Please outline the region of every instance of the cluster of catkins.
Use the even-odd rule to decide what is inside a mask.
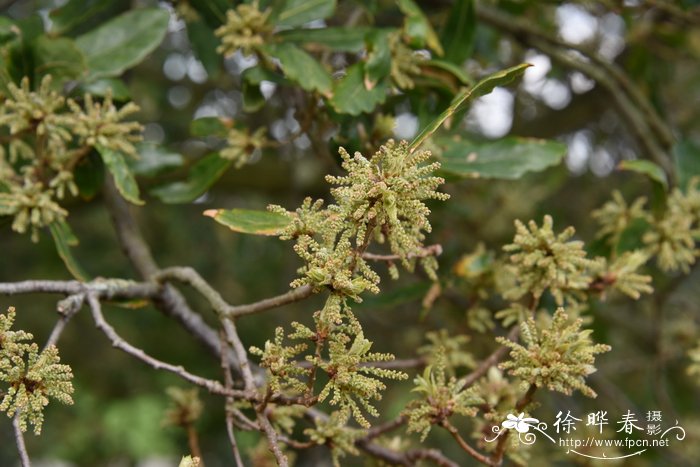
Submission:
[[[108,94],[102,102],[98,102],[90,95],[85,95],[81,103],[64,97],[52,88],[50,76],[45,76],[37,90],[31,91],[28,78],[23,79],[20,87],[8,83],[8,95],[0,97],[0,215],[9,215],[14,217],[12,229],[20,233],[31,231],[32,239],[36,242],[39,229],[64,219],[68,213],[59,203],[68,192],[74,196],[79,193],[73,174],[77,166],[93,148],[102,148],[133,156],[137,154],[133,143],[140,140],[141,125],[135,122],[125,122],[124,119],[138,111],[138,107],[131,102],[118,109]]]

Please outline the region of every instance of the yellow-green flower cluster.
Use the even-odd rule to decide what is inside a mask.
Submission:
[[[296,287],[306,284],[311,285],[316,289],[327,288],[337,294],[350,297],[357,301],[361,301],[360,294],[367,290],[373,293],[378,293],[379,277],[362,258],[358,257],[349,237],[349,231],[345,231],[340,239],[336,244],[327,246],[308,236],[301,236],[294,248],[295,252],[307,263],[301,270],[304,276],[292,282],[291,286]]]
[[[362,410],[374,416],[379,415],[372,402],[380,399],[386,386],[379,378],[402,379],[407,377],[404,373],[372,366],[374,362],[393,360],[393,355],[370,351],[372,344],[364,335],[361,327],[348,305],[348,300],[360,301],[363,291],[378,292],[379,276],[362,256],[372,240],[386,241],[397,260],[412,270],[417,256],[425,260],[422,265],[434,276],[435,258],[425,258],[423,243],[424,233],[430,231],[426,199],[446,199],[447,195],[435,191],[444,180],[431,175],[439,164],[424,164],[430,154],[423,152],[410,153],[407,143],[390,141],[368,160],[359,153],[352,157],[342,148],[343,166],[349,175],[342,177],[327,177],[328,182],[339,186],[331,190],[335,203],[324,208],[323,202],[307,198],[296,211],[290,212],[278,206],[270,206],[269,210],[287,217],[291,222],[280,232],[280,239],[295,239],[295,251],[305,262],[299,270],[300,277],[291,283],[292,288],[308,284],[316,291],[327,290],[329,294],[323,307],[314,314],[314,331],[298,323],[293,324],[295,331],[287,337],[313,343],[314,353],[305,355],[306,365],[300,365],[297,360],[307,349],[307,344],[287,345],[283,343],[284,333],[278,328],[274,342],[268,341],[263,349],[252,349],[253,353],[262,357],[262,366],[269,370],[272,392],[290,391],[310,396],[314,391],[315,376],[318,371],[325,373],[327,380],[317,397],[319,403],[327,399],[332,406],[339,406],[338,416],[346,420],[352,416],[361,426],[370,426]],[[463,364],[463,354],[455,364]]]
[[[700,252],[696,247],[696,239],[700,233],[700,178],[695,177],[689,182],[686,191],[676,188],[669,194],[661,214],[653,215],[644,208],[646,198],[638,198],[629,206],[619,192],[614,192],[612,200],[607,202],[599,209],[593,212],[593,217],[600,223],[598,237],[608,237],[613,248],[617,248],[622,235],[635,220],[642,220],[641,226],[645,229],[641,237],[644,247],[644,252],[650,257],[655,256],[657,265],[665,272],[683,271],[687,274]]]
[[[40,434],[44,418],[43,409],[49,402],[49,397],[66,404],[72,404],[73,387],[71,381],[73,376],[70,367],[59,363],[58,349],[54,346],[50,346],[40,352],[37,343],[28,342],[34,337],[22,331],[10,331],[15,318],[15,308],[10,308],[6,315],[0,315],[0,381],[8,385],[0,402],[0,411],[6,412],[9,417],[19,416],[19,424],[22,431],[26,431],[28,423],[34,426],[34,434]]]
[[[585,383],[585,377],[595,372],[595,355],[611,350],[610,346],[603,344],[594,344],[590,339],[591,330],[580,330],[581,320],[570,321],[562,307],[555,312],[549,327],[539,330],[533,318],[529,318],[521,323],[521,337],[523,345],[500,337],[496,340],[511,349],[510,355],[511,359],[500,364],[500,368],[521,379],[529,385],[531,384],[569,395],[576,389],[589,397],[596,397],[596,393]]]
[[[107,94],[103,102],[96,102],[90,94],[85,94],[82,107],[72,99],[67,100],[68,106],[72,112],[70,129],[73,135],[79,138],[81,146],[104,147],[134,157],[139,157],[133,143],[141,141],[141,132],[143,128],[138,122],[124,120],[139,111],[139,107],[131,101],[119,109],[114,105],[111,94]]]
[[[664,272],[671,272],[679,270],[688,273],[700,251],[695,247],[695,238],[699,233],[696,200],[700,198],[696,183],[691,183],[688,189],[688,195],[683,194],[679,189],[675,189],[668,198],[665,212],[660,219],[655,219],[651,224],[651,229],[645,233],[642,239],[651,255],[656,255],[657,264]]]
[[[603,282],[607,284],[611,284],[612,288],[636,300],[640,298],[641,294],[645,293],[649,294],[653,292],[653,287],[650,285],[652,280],[651,276],[640,274],[635,272],[648,261],[648,255],[639,249],[634,251],[626,252],[614,260],[608,267],[606,272],[602,277]]]
[[[342,166],[349,173],[345,177],[327,176],[326,181],[339,187],[331,190],[342,214],[357,225],[356,232],[357,243],[361,245],[365,240],[365,236],[375,227],[380,234],[379,240],[388,240],[391,251],[400,257],[404,266],[411,271],[414,264],[413,256],[421,254],[425,232],[431,232],[431,226],[428,220],[430,210],[423,202],[428,199],[446,200],[450,196],[436,190],[445,180],[431,174],[440,167],[438,162],[424,164],[431,155],[426,151],[410,151],[408,143],[404,141],[397,143],[390,139],[368,160],[358,151],[352,157],[341,147]],[[428,274],[434,277],[435,257],[428,257],[423,264]]]
[[[265,128],[260,128],[252,133],[247,129],[241,130],[233,128],[228,132],[227,139],[227,146],[220,151],[220,156],[225,159],[232,160],[236,168],[239,168],[246,164],[248,161],[256,152],[261,150],[270,144],[266,136],[266,132]]]
[[[421,398],[410,402],[403,414],[408,418],[408,432],[416,432],[421,434],[421,441],[425,440],[433,425],[438,424],[455,414],[473,417],[477,413],[476,405],[483,403],[483,399],[477,395],[473,388],[464,388],[464,383],[453,377],[447,378],[444,356],[437,360],[436,366],[427,366],[422,376],[417,376],[414,380],[415,387],[413,391],[421,394]]]
[[[389,41],[391,53],[391,59],[390,76],[398,88],[403,89],[413,89],[415,86],[414,77],[421,75],[420,63],[426,59],[406,45],[401,39],[401,33],[396,33],[389,36]]]
[[[178,467],[200,467],[201,463],[200,457],[186,456],[181,459],[181,460]]]
[[[376,293],[379,277],[363,258],[362,254],[372,240],[387,241],[392,252],[405,267],[412,271],[418,259],[430,277],[434,278],[437,262],[434,257],[423,254],[424,232],[430,232],[431,228],[428,218],[430,211],[423,201],[429,199],[446,200],[449,195],[435,191],[444,179],[430,175],[439,167],[439,163],[423,164],[430,154],[423,151],[410,152],[406,142],[396,143],[391,139],[369,160],[358,153],[351,157],[342,147],[340,151],[347,176],[327,176],[328,182],[340,186],[330,190],[336,202],[324,209],[321,201],[313,202],[308,197],[296,212],[289,212],[278,206],[270,206],[269,210],[288,216],[292,222],[281,233],[282,239],[296,239],[295,251],[306,263],[300,270],[301,277],[293,282],[292,286],[310,285],[316,289],[327,288],[333,292],[359,300],[359,295],[366,290]]]
[[[337,411],[331,414],[327,419],[315,418],[315,428],[308,428],[304,432],[309,438],[312,441],[319,445],[327,445],[331,450],[332,459],[334,467],[339,467],[341,458],[348,454],[353,455],[359,455],[359,451],[355,445],[355,441],[360,438],[363,434],[362,430],[354,429],[346,426],[348,419],[347,415]]]
[[[458,369],[467,368],[474,368],[476,365],[473,355],[465,350],[466,346],[470,339],[465,335],[460,335],[450,336],[446,329],[441,329],[438,331],[431,331],[426,334],[429,344],[423,346],[418,349],[418,354],[423,356],[426,360],[428,365],[434,365],[438,363],[438,360],[442,360],[446,370],[450,375],[454,375]]]
[[[19,233],[24,233],[30,229],[33,241],[38,241],[38,230],[54,222],[65,219],[68,213],[51,197],[54,193],[50,190],[46,190],[42,183],[34,182],[30,179],[25,179],[22,184],[13,184],[9,186],[9,192],[0,192],[0,215],[7,215],[14,216],[12,229]]]
[[[221,44],[216,51],[226,56],[230,55],[240,49],[244,55],[249,55],[265,44],[273,29],[273,25],[268,22],[271,10],[260,11],[257,0],[251,4],[241,3],[236,8],[227,11],[226,23],[220,27],[215,31],[216,35],[221,39]]]
[[[302,343],[290,346],[284,345],[284,331],[282,327],[277,327],[275,331],[275,337],[274,341],[266,341],[263,349],[255,347],[250,347],[250,353],[261,357],[261,361],[260,365],[268,370],[269,377],[268,382],[271,389],[276,393],[282,393],[288,391],[292,391],[302,393],[307,389],[307,384],[303,382],[302,377],[308,377],[310,370],[300,367],[297,363],[296,357],[305,351],[308,347],[306,343]]]
[[[597,233],[598,238],[608,237],[611,244],[616,245],[622,233],[630,224],[634,219],[649,219],[649,215],[645,210],[646,198],[642,197],[638,198],[629,206],[620,192],[615,190],[612,196],[612,200],[608,201],[600,208],[593,211],[591,215],[598,223],[600,227]]]
[[[517,299],[530,293],[538,299],[545,290],[549,290],[558,305],[562,305],[566,299],[579,301],[585,297],[584,293],[593,280],[592,271],[599,270],[602,265],[601,261],[587,258],[582,241],[569,241],[576,231],[570,226],[557,235],[553,230],[553,219],[547,214],[540,228],[533,220],[529,222],[527,228],[522,222],[515,220],[516,234],[512,243],[503,247],[504,251],[511,253],[509,258],[517,279],[517,285],[505,294],[508,299]]]
[[[404,379],[408,377],[405,373],[394,370],[378,368],[368,365],[374,362],[394,360],[393,354],[370,352],[373,343],[365,338],[361,329],[356,329],[353,336],[349,333],[336,332],[331,335],[328,344],[329,360],[325,361],[315,356],[309,360],[329,376],[329,381],[319,394],[318,399],[322,402],[330,396],[330,405],[339,405],[341,414],[351,415],[362,426],[367,428],[371,426],[362,413],[361,407],[365,409],[369,414],[375,417],[379,415],[378,411],[369,401],[382,399],[382,391],[386,389],[386,385],[377,378],[384,378],[398,380]]]
[[[181,427],[188,427],[195,423],[201,415],[203,410],[203,403],[199,397],[197,388],[184,389],[176,387],[168,387],[166,391],[171,403],[166,412],[164,417],[163,424]]]
[[[140,140],[141,124],[122,121],[139,109],[131,102],[118,110],[109,95],[101,102],[96,102],[91,95],[86,95],[82,105],[71,99],[67,99],[52,89],[50,76],[45,76],[37,90],[31,91],[28,78],[23,79],[19,87],[9,82],[7,95],[0,100],[0,133],[6,134],[7,142],[0,145],[0,215],[14,215],[12,229],[20,233],[31,231],[33,241],[38,240],[38,230],[54,222],[63,220],[68,214],[57,202],[68,192],[74,196],[78,194],[78,188],[74,180],[73,171],[80,160],[87,156],[92,148],[101,147],[136,156],[136,150],[133,143]]]

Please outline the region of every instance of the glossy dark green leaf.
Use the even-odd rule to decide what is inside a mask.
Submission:
[[[184,159],[181,154],[174,152],[154,143],[142,143],[137,146],[139,157],[138,159],[129,159],[128,163],[133,173],[138,175],[151,177],[183,165]]]
[[[64,34],[75,27],[80,25],[92,17],[110,6],[110,0],[70,0],[62,6],[52,11],[49,16],[51,21],[50,30],[52,34]]]
[[[53,238],[57,251],[69,272],[78,280],[83,281],[89,281],[90,277],[76,260],[71,251],[71,246],[78,245],[78,240],[72,232],[68,224],[63,221],[56,221],[49,225],[49,229]]]
[[[104,164],[101,157],[96,152],[92,151],[87,156],[81,159],[76,165],[74,172],[74,179],[79,191],[80,196],[84,199],[88,200],[93,198],[99,193],[104,181]]]
[[[256,112],[265,106],[266,100],[260,89],[260,85],[251,83],[247,81],[243,80],[241,87],[241,91],[243,99],[243,111],[250,113]]]
[[[337,112],[346,114],[355,115],[372,112],[376,106],[384,102],[387,96],[388,85],[386,80],[379,83],[369,91],[364,84],[364,68],[362,63],[358,63],[348,68],[346,76],[336,83],[330,103]]]
[[[369,90],[389,75],[391,70],[391,52],[389,44],[389,33],[382,31],[374,31],[367,35],[367,48],[368,52],[364,67],[365,77],[365,85]]]
[[[495,141],[479,142],[474,142],[463,140],[439,140],[437,144],[444,147],[441,161],[442,165],[441,170],[448,174],[460,177],[476,178],[516,179],[521,177],[528,172],[537,172],[560,163],[567,153],[567,145],[556,141],[511,137],[506,137]]]
[[[187,32],[190,43],[196,56],[202,63],[209,76],[215,76],[220,72],[221,64],[221,56],[216,50],[220,42],[214,33],[213,29],[202,20],[187,22]]]
[[[453,5],[447,17],[447,20],[441,32],[441,42],[445,49],[444,60],[448,61],[460,67],[472,54],[476,32],[476,16],[474,6],[474,0],[456,0]]]
[[[336,7],[336,0],[285,0],[279,10],[275,12],[275,24],[283,26],[300,26],[315,20],[328,18],[333,15]]]
[[[331,27],[327,28],[301,29],[293,29],[279,32],[275,36],[281,39],[285,42],[291,42],[303,44],[314,44],[332,50],[342,52],[359,52],[365,48],[365,37],[372,31],[377,30],[369,27]]]
[[[204,212],[204,215],[211,217],[218,222],[234,231],[242,233],[261,235],[278,235],[280,231],[290,223],[290,219],[284,215],[267,211],[258,210],[236,209],[227,210],[225,209],[212,209]]]
[[[227,10],[235,7],[235,4],[229,0],[189,0],[188,2],[202,17],[211,28],[216,28],[226,21],[226,12]]]
[[[700,147],[689,140],[681,141],[674,145],[672,151],[674,158],[678,180],[678,184],[682,189],[686,189],[689,181],[694,177],[700,176]]]
[[[259,65],[244,70],[241,76],[244,81],[253,84],[259,84],[263,81],[268,81],[279,84],[284,83],[285,81],[284,77],[278,73],[272,71]]]
[[[188,203],[202,196],[221,176],[228,169],[231,164],[231,160],[223,159],[216,153],[211,153],[193,164],[185,181],[180,181],[171,183],[154,188],[150,193],[166,203],[173,204]]]
[[[526,64],[521,64],[493,74],[481,80],[474,86],[458,94],[452,101],[449,107],[416,136],[410,147],[412,151],[417,148],[441,126],[457,112],[470,103],[476,98],[490,93],[496,87],[508,84],[522,75],[527,68],[532,65]]]
[[[203,117],[193,120],[190,124],[190,132],[192,136],[201,137],[214,136],[221,137],[225,137],[231,125],[231,120],[220,117]]]
[[[2,50],[0,54],[0,88],[5,91],[9,82],[19,84],[24,77],[28,77],[32,82],[34,78],[35,56],[33,45],[33,41],[43,34],[43,23],[41,18],[37,15],[31,15],[31,16],[14,21],[12,25],[5,24],[9,29],[12,34],[6,34]],[[36,86],[37,83],[31,82],[32,86]]]
[[[158,8],[146,8],[129,11],[113,19],[93,30],[77,38],[75,42],[86,56],[90,79],[119,76],[126,70],[138,64],[160,44],[166,34],[170,16],[167,10]]]
[[[421,62],[421,68],[431,68],[447,72],[455,78],[462,85],[472,85],[473,81],[462,68],[448,61],[437,59],[432,59]]]
[[[325,68],[313,57],[302,49],[290,43],[279,44],[266,46],[265,49],[269,54],[279,59],[281,67],[287,78],[295,82],[304,89],[308,91],[317,91],[323,94],[328,93],[332,86],[332,80],[331,76]]]
[[[32,48],[34,59],[34,82],[37,83],[41,82],[42,77],[46,75],[51,75],[52,79],[52,86],[57,89],[62,89],[66,82],[82,78],[87,72],[86,58],[73,40],[66,38],[52,38],[42,35],[37,38],[32,44]]]
[[[441,56],[444,52],[439,39],[432,26],[418,5],[412,0],[396,0],[400,9],[406,16],[404,28],[406,35],[410,38],[413,45],[417,47],[428,47]]]
[[[122,196],[128,201],[137,205],[145,204],[140,198],[138,185],[124,155],[108,148],[98,146],[97,149],[100,154],[105,165],[108,170],[112,175],[114,179],[115,185]]]
[[[618,164],[618,169],[636,172],[647,176],[664,187],[668,187],[668,182],[666,174],[662,168],[657,164],[651,161],[645,160],[624,160]]]

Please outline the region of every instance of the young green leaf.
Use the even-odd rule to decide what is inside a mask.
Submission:
[[[636,172],[647,176],[654,181],[660,184],[664,187],[668,187],[668,182],[666,174],[662,168],[657,164],[651,161],[645,160],[624,160],[618,164],[618,169]]]
[[[346,76],[336,83],[330,103],[337,112],[353,115],[357,115],[373,111],[375,107],[386,99],[388,85],[386,80],[380,82],[370,90],[365,87],[364,78],[364,67],[362,63],[358,63],[348,68]]]
[[[364,67],[365,75],[365,87],[370,90],[379,82],[386,78],[391,71],[392,60],[389,36],[392,30],[387,31],[374,31],[367,36],[368,53]]]
[[[375,29],[368,27],[334,27],[311,29],[293,29],[276,33],[275,36],[286,42],[298,43],[305,44],[309,43],[340,52],[359,52],[365,48],[365,38],[369,33]]]
[[[206,210],[203,215],[210,217],[234,231],[242,233],[273,236],[279,235],[280,231],[290,224],[290,218],[281,214],[267,211],[240,209],[234,209],[228,210],[220,209]]]
[[[46,75],[52,75],[52,86],[58,89],[62,88],[66,81],[78,79],[83,77],[87,70],[86,61],[84,56],[73,40],[65,38],[52,38],[42,35],[35,40],[32,45],[34,64],[34,82],[41,82],[42,77]]]
[[[80,196],[84,199],[89,200],[98,194],[104,182],[104,164],[100,156],[92,150],[88,156],[83,158],[76,164],[74,172],[74,179],[79,191]]]
[[[220,71],[221,65],[221,55],[216,52],[219,41],[214,32],[204,21],[196,20],[187,23],[187,30],[188,38],[192,46],[193,51],[197,57],[202,63],[209,76],[214,76]]]
[[[415,150],[455,113],[478,97],[489,94],[495,87],[506,85],[522,75],[527,68],[531,66],[530,64],[521,64],[495,73],[483,79],[471,88],[463,91],[454,98],[449,107],[416,136],[410,146],[411,151]]]
[[[89,79],[118,76],[128,69],[139,63],[159,45],[165,36],[170,16],[167,10],[158,8],[146,8],[127,12],[115,18],[93,30],[77,38],[76,43],[85,55],[90,73]]]
[[[440,56],[444,54],[443,48],[437,35],[426,17],[418,5],[412,0],[398,0],[397,2],[400,9],[406,16],[404,29],[407,35],[411,38],[413,43],[418,47],[422,47],[427,46]]]
[[[124,155],[118,152],[98,145],[97,149],[100,154],[105,165],[112,175],[116,186],[121,195],[128,201],[137,205],[145,204],[140,198],[138,185],[124,157]]]
[[[197,11],[210,27],[216,28],[226,21],[226,11],[231,8],[233,8],[233,3],[228,0],[189,0],[188,4]]]
[[[64,34],[77,26],[83,24],[92,17],[109,7],[111,2],[108,0],[70,0],[60,7],[52,11],[49,15],[51,22],[51,26],[50,30],[52,34]]]
[[[230,127],[230,122],[220,117],[203,117],[193,120],[190,124],[190,132],[193,136],[200,137],[214,136],[221,137],[225,137]]]
[[[287,0],[283,2],[281,10],[277,11],[275,17],[276,17],[275,24],[282,26],[300,26],[315,20],[328,18],[333,15],[336,7],[336,0]]]
[[[182,155],[176,152],[170,151],[165,148],[154,143],[142,143],[137,145],[139,155],[139,159],[131,159],[128,161],[132,172],[135,174],[150,177],[183,165],[184,159]]]
[[[476,17],[473,0],[456,0],[451,9],[441,33],[441,41],[445,49],[444,60],[452,63],[458,66],[462,65],[466,59],[470,57],[473,49],[476,30]]]
[[[567,153],[567,146],[559,142],[548,140],[508,137],[494,141],[478,142],[463,140],[440,140],[438,144],[445,148],[441,158],[442,169],[445,173],[461,177],[475,178],[516,179],[521,177],[528,172],[539,172],[551,166],[559,164]]]
[[[78,245],[78,240],[75,236],[66,222],[62,221],[57,221],[49,225],[49,229],[53,238],[57,251],[70,273],[78,280],[83,281],[89,281],[90,277],[79,264],[71,252],[70,247]]]
[[[318,61],[302,49],[290,43],[284,43],[280,44],[265,46],[265,50],[271,55],[279,59],[281,67],[287,78],[295,82],[304,89],[308,91],[317,91],[323,94],[328,93],[332,86],[332,80],[330,75]]]
[[[150,191],[151,194],[157,197],[162,201],[169,204],[177,204],[190,202],[196,199],[205,193],[221,176],[228,169],[232,162],[228,160],[221,158],[218,153],[211,153],[193,164],[188,175],[187,180],[174,182],[157,187]]]

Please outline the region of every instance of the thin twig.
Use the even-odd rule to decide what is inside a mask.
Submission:
[[[234,432],[234,415],[233,408],[234,398],[230,397],[226,397],[225,404],[225,416],[227,433],[237,467],[244,467],[240,454]],[[224,376],[224,384],[227,389],[233,389],[233,380],[229,360],[226,358],[227,354],[226,349],[222,349],[221,354],[221,364]],[[223,346],[225,342],[223,334],[220,338]]]
[[[158,271],[152,278],[160,282],[175,280],[188,284],[200,293],[212,306],[219,316],[229,318],[234,318],[264,311],[298,301],[314,295],[311,286],[303,286],[280,295],[244,305],[233,306],[226,302],[218,291],[205,281],[197,271],[189,267],[173,267]]]
[[[500,438],[491,456],[491,465],[498,466],[502,464],[506,448],[506,442],[510,434],[510,430],[507,430]],[[518,413],[522,411],[531,403],[537,388],[536,384],[530,384],[526,392],[517,402],[515,406],[515,412]]]
[[[110,279],[99,279],[86,283],[75,281],[31,280],[9,283],[0,283],[0,294],[7,295],[38,293],[55,293],[69,296],[90,292],[99,298],[108,300],[121,299],[154,298],[160,293],[160,287],[156,284],[137,282],[114,278]]]
[[[423,248],[417,253],[409,253],[407,256],[408,259],[415,258],[422,258],[430,256],[440,256],[443,252],[441,244],[435,244]],[[364,252],[361,257],[366,260],[377,261],[395,261],[403,259],[402,256],[393,254],[387,255],[368,253],[370,252]]]
[[[255,380],[251,371],[246,350],[237,332],[234,320],[224,318],[222,322],[227,339],[238,358],[238,361],[244,382],[244,386],[248,392],[252,392],[256,391],[256,387]],[[279,466],[284,467],[288,467],[288,460],[282,451],[278,441],[277,434],[270,422],[264,410],[257,411],[257,420],[269,443],[269,449],[273,454]]]
[[[491,460],[485,455],[481,453],[474,448],[470,445],[462,437],[459,433],[458,429],[451,424],[447,419],[442,419],[441,426],[445,428],[453,437],[457,442],[461,448],[476,460],[486,465],[493,465]]]
[[[71,295],[58,302],[57,306],[57,310],[59,314],[59,318],[54,326],[46,343],[44,348],[55,346],[57,342],[64,330],[67,324],[78,311],[82,308],[85,296],[84,294],[79,294],[75,295]]]
[[[188,439],[188,443],[191,455],[200,459],[198,467],[204,467],[204,463],[203,458],[200,447],[198,436],[193,423],[187,423],[185,427]]]
[[[375,426],[369,429],[366,435],[362,438],[366,441],[368,441],[378,437],[390,431],[392,431],[398,428],[407,422],[407,418],[403,416],[399,416],[391,420],[380,425]]]
[[[143,280],[147,279],[157,273],[159,269],[148,246],[145,241],[136,222],[131,213],[129,207],[117,190],[111,177],[106,177],[103,193],[105,204],[109,212],[118,240],[123,251]],[[218,333],[205,322],[200,315],[192,310],[180,292],[167,283],[154,300],[154,304],[162,313],[179,321],[184,328],[218,357],[221,348]]]
[[[422,368],[426,366],[427,362],[425,358],[417,357],[419,358],[391,360],[376,362],[364,362],[359,364],[360,367],[368,367],[386,369],[399,369],[397,370],[405,369]],[[305,360],[300,360],[295,363],[299,368],[311,369],[317,366],[316,364]]]
[[[462,380],[462,386],[465,388],[472,386],[475,382],[487,373],[490,368],[500,362],[501,359],[504,358],[509,349],[507,346],[501,346],[494,351],[485,359],[482,362],[475,370],[465,376]],[[512,341],[516,341],[519,333],[519,326],[514,326],[508,334],[507,338]]]
[[[31,467],[31,463],[26,447],[22,431],[19,422],[19,412],[17,412],[13,418],[12,422],[14,430],[16,444],[22,467]]]
[[[111,342],[113,346],[142,361],[157,370],[164,370],[175,374],[189,382],[206,389],[213,394],[250,399],[250,392],[229,389],[225,388],[220,382],[204,378],[190,373],[181,366],[176,366],[156,359],[147,354],[142,350],[131,345],[118,335],[114,329],[105,319],[101,309],[101,304],[95,295],[89,294],[87,296],[89,306],[91,310],[96,327],[104,333]]]

